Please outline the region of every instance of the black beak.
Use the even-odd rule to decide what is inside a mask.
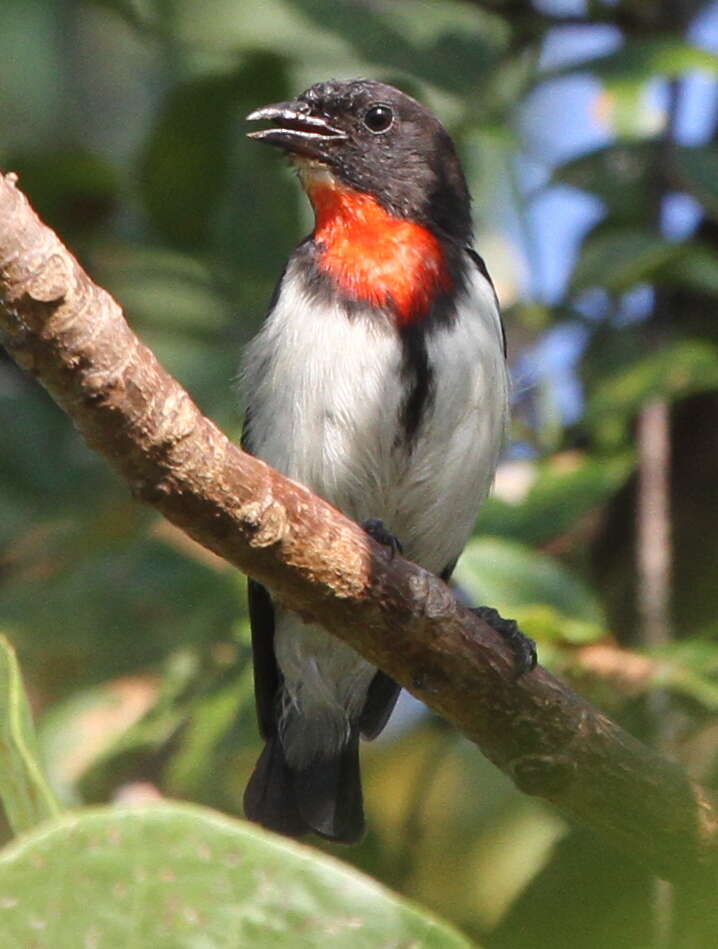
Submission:
[[[248,133],[250,138],[283,148],[289,152],[307,157],[325,161],[329,159],[328,146],[334,143],[346,140],[346,133],[330,124],[324,117],[312,115],[305,103],[297,102],[285,102],[271,105],[255,110],[246,117],[248,121],[264,120],[271,123],[270,128]]]

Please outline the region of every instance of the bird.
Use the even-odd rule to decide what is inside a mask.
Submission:
[[[510,389],[505,336],[496,293],[484,261],[473,248],[470,195],[454,142],[437,117],[410,95],[379,81],[363,79],[319,81],[293,100],[253,110],[247,120],[269,123],[248,137],[283,150],[293,165],[314,211],[314,229],[293,251],[280,278],[261,329],[244,351],[240,376],[245,408],[242,448],[309,489],[364,526],[370,535],[448,582],[492,484],[507,431]],[[384,729],[401,687],[331,633],[282,606],[265,586],[249,579],[248,592],[258,723],[265,744],[244,794],[246,818],[292,838],[312,833],[333,841],[355,843],[365,830],[359,762],[359,738],[373,739]],[[526,670],[536,661],[516,627],[498,630],[510,638]]]

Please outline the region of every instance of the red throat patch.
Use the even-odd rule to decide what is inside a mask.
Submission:
[[[425,316],[438,293],[451,290],[452,282],[439,240],[425,227],[409,220],[393,217],[371,196],[337,184],[323,182],[307,188],[316,216],[315,239],[320,249],[319,264],[350,298],[393,310],[399,325],[409,325]]]

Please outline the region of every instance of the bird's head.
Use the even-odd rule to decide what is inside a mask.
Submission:
[[[269,128],[249,133],[251,138],[283,148],[297,164],[303,184],[316,209],[318,196],[329,186],[369,196],[393,217],[410,220],[426,227],[439,236],[467,244],[471,237],[470,201],[465,180],[453,142],[439,120],[414,99],[391,86],[367,79],[319,82],[293,100],[260,108],[250,114],[247,119],[268,121]]]

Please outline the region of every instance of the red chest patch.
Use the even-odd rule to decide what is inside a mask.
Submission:
[[[411,221],[394,217],[382,208],[371,196],[332,184],[311,187],[310,196],[316,215],[315,239],[320,249],[319,264],[350,298],[393,310],[400,325],[406,325],[425,316],[437,294],[451,289],[452,282],[439,241],[427,228]]]

